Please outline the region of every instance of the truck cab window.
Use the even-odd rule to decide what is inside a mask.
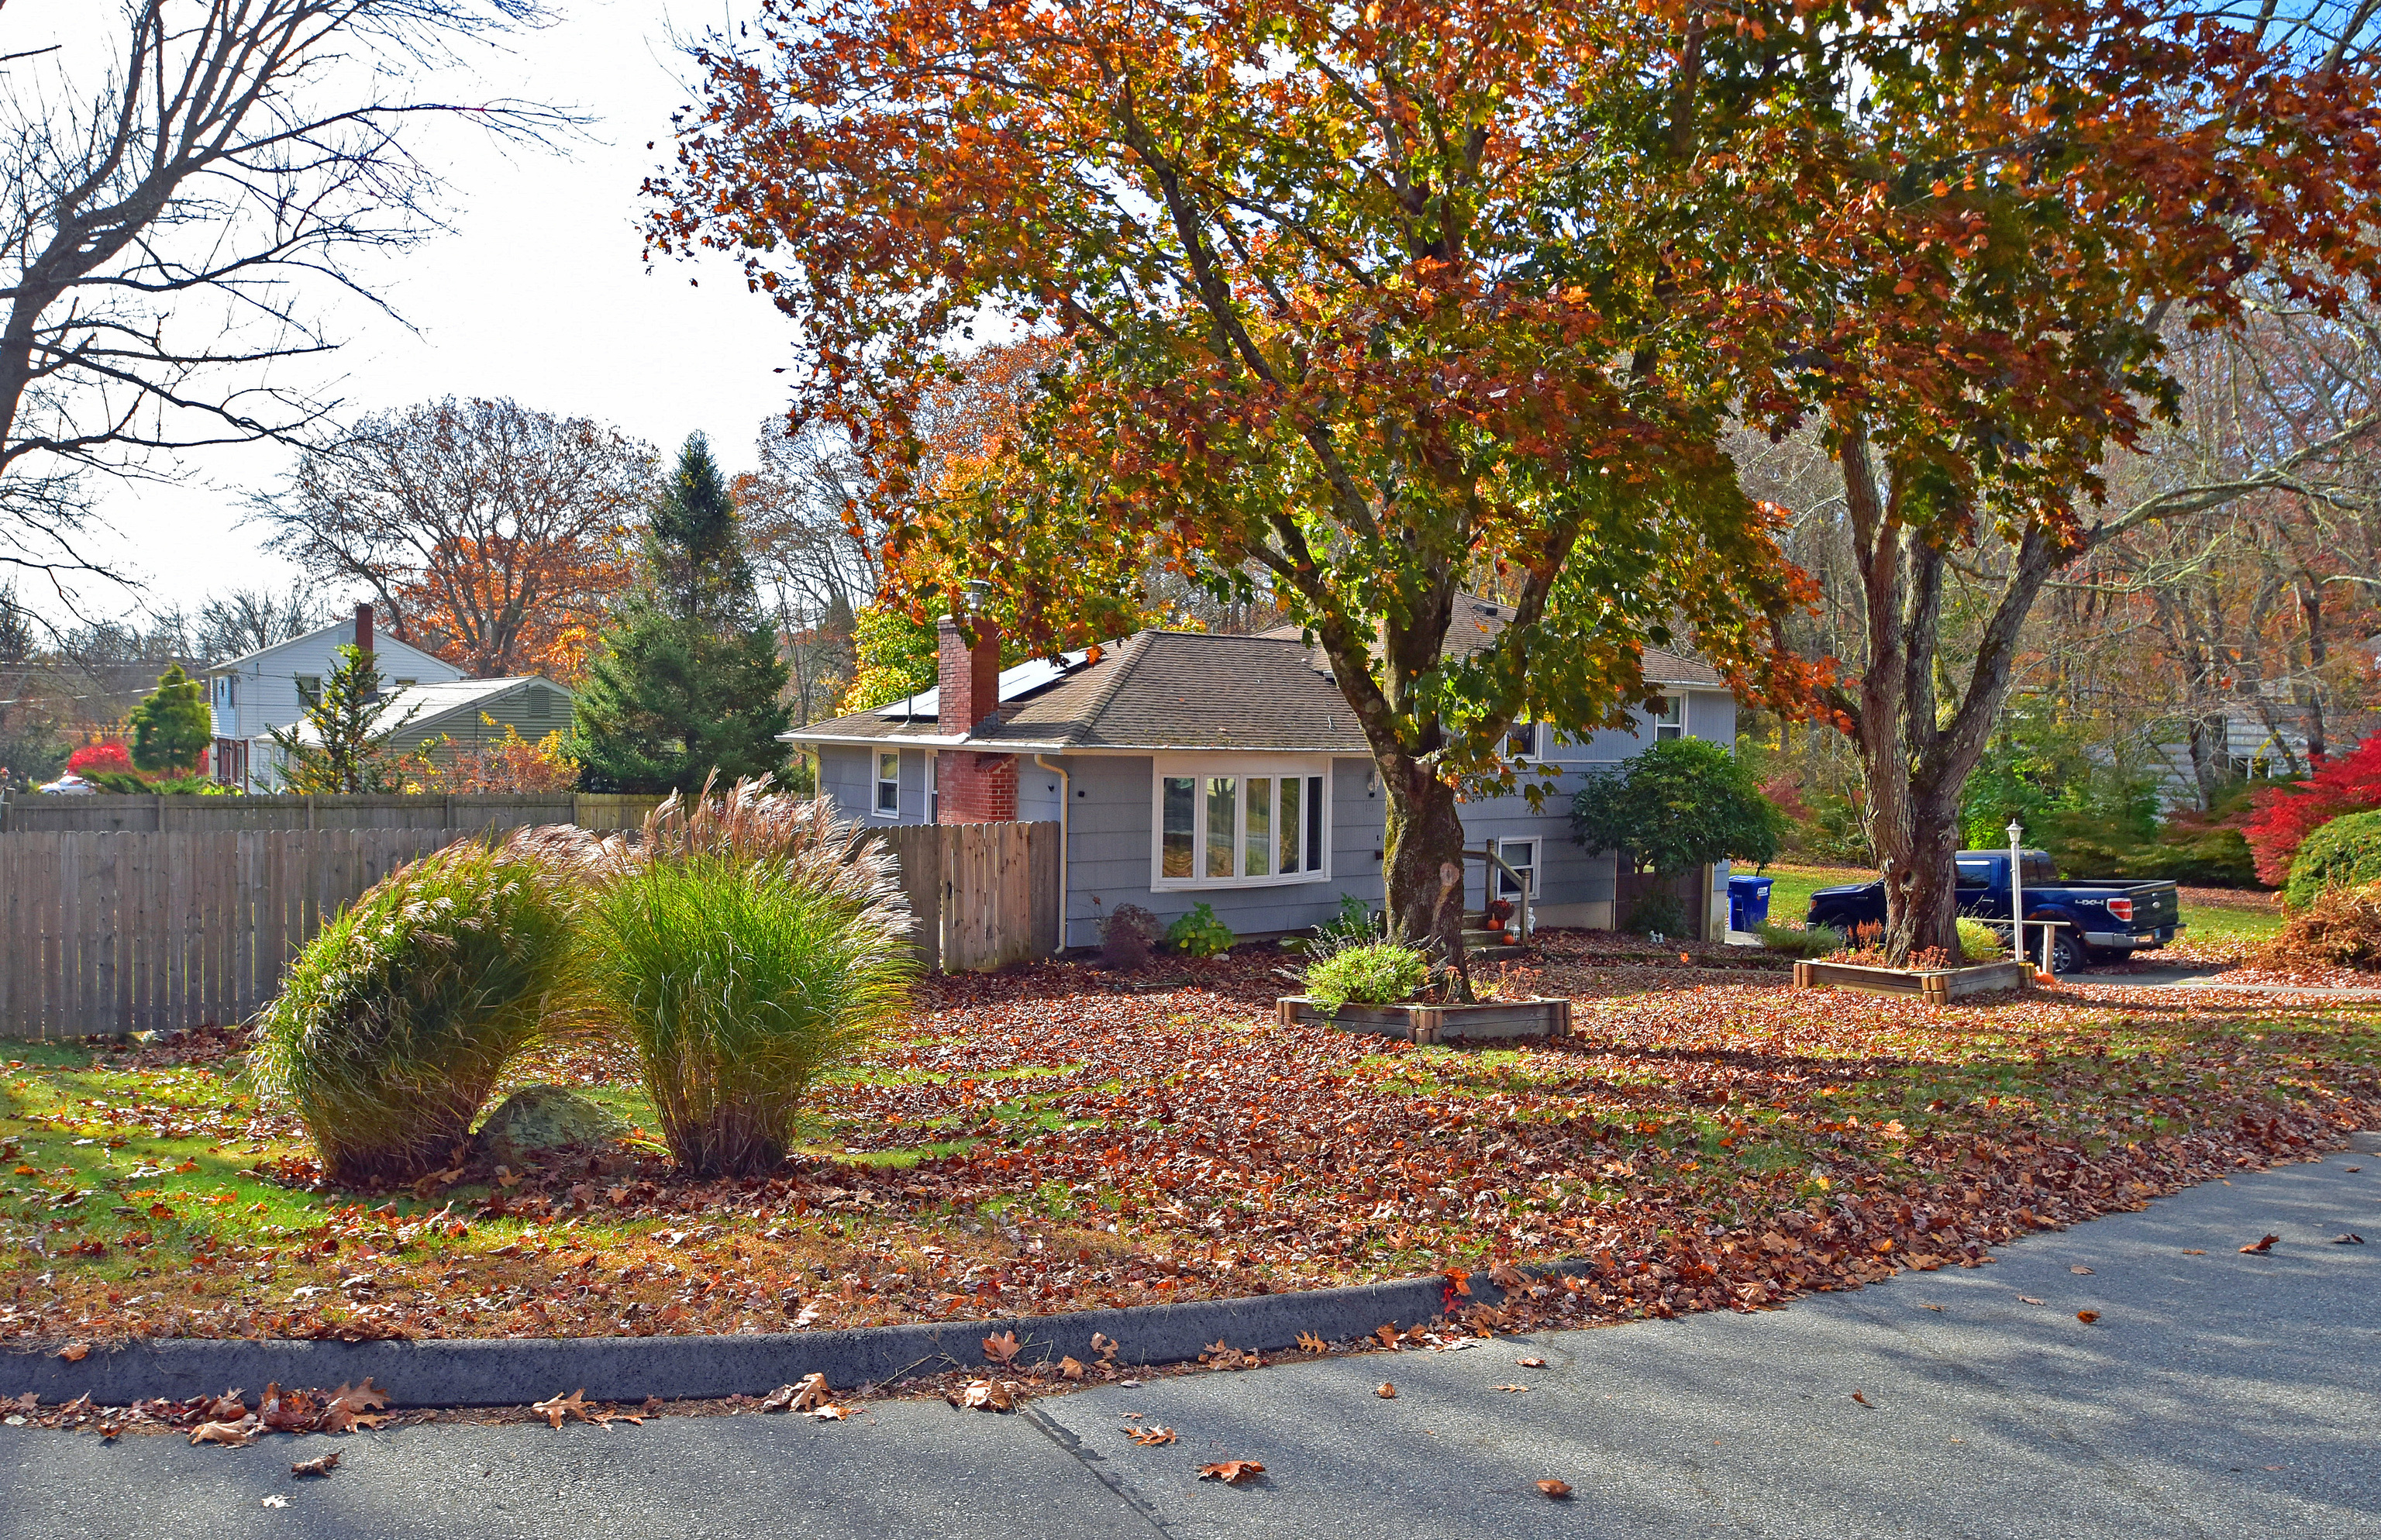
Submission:
[[[1993,868],[1991,862],[1963,860],[1956,862],[1958,885],[1963,886],[1984,886],[1990,885]]]

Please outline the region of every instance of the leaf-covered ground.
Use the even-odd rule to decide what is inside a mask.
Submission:
[[[1915,1001],[1793,990],[1741,953],[1682,962],[1679,952],[1556,934],[1535,967],[1508,970],[1504,989],[1567,993],[1581,1002],[1574,1041],[1512,1050],[1417,1048],[1273,1021],[1278,957],[1247,953],[1123,981],[1075,963],[929,984],[914,1025],[818,1097],[801,1156],[765,1182],[678,1180],[651,1142],[515,1174],[468,1169],[456,1185],[368,1194],[327,1190],[296,1126],[257,1106],[213,1034],[128,1055],[18,1047],[0,1080],[0,1340],[99,1343],[129,1335],[498,1336],[763,1330],[999,1315],[1297,1289],[1518,1261],[1582,1261],[1540,1305],[1566,1321],[1757,1304],[1918,1267],[1974,1264],[2009,1235],[2119,1208],[2234,1167],[2290,1158],[2381,1118],[2381,1007],[2085,984],[2017,1002],[1935,1010]],[[534,1064],[523,1078],[568,1083],[653,1127],[627,1067],[592,1051]]]

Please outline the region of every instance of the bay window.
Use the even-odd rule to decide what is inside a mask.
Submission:
[[[1300,765],[1252,762],[1160,763],[1155,771],[1155,886],[1239,886],[1316,880],[1326,876],[1327,819],[1326,776],[1300,773]]]

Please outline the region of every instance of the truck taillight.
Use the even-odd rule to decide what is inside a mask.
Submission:
[[[2111,898],[2106,904],[2111,917],[2120,923],[2131,923],[2135,911],[2133,901],[2128,898]]]

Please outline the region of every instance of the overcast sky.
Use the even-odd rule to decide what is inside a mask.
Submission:
[[[360,299],[338,300],[325,313],[329,331],[348,340],[321,378],[349,415],[449,395],[510,396],[531,408],[604,420],[666,451],[701,428],[730,471],[751,464],[755,427],[787,397],[777,367],[792,364],[791,327],[723,262],[642,263],[637,229],[640,178],[666,157],[670,111],[688,100],[691,68],[669,37],[727,23],[733,14],[718,0],[555,0],[556,25],[510,40],[510,56],[475,50],[476,67],[426,83],[421,97],[465,102],[512,96],[576,106],[594,116],[590,139],[564,156],[502,151],[476,135],[448,131],[435,141],[454,189],[453,231],[391,267],[380,287],[415,330],[394,324]],[[102,507],[113,531],[90,544],[150,585],[142,596],[92,587],[86,599],[97,613],[119,613],[144,604],[193,609],[210,591],[289,581],[294,570],[260,550],[261,529],[240,523],[245,497],[287,475],[291,456],[276,446],[202,450],[188,457],[175,485],[107,488]],[[106,0],[20,0],[6,10],[10,48],[76,12],[84,19]]]

